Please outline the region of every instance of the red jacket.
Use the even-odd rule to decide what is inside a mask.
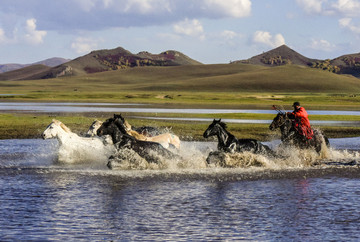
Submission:
[[[307,112],[306,112],[305,108],[301,107],[298,109],[293,111],[290,116],[292,118],[294,118],[294,127],[300,134],[304,136],[308,139],[312,139],[313,135],[313,131],[311,127]]]

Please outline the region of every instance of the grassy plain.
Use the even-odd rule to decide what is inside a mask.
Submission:
[[[157,107],[180,108],[234,108],[271,109],[271,105],[282,105],[286,109],[291,109],[291,104],[295,101],[299,101],[309,110],[360,110],[360,80],[351,76],[338,75],[325,71],[293,65],[274,67],[266,67],[243,64],[221,64],[215,65],[180,66],[174,67],[144,67],[105,72],[88,75],[68,77],[54,79],[11,81],[0,81],[0,95],[0,102],[83,102],[144,103]],[[38,137],[54,117],[61,120],[75,132],[84,133],[95,118],[104,120],[112,115],[104,113],[86,114],[26,114],[19,114],[1,113],[0,118],[0,139]],[[163,127],[171,127],[173,132],[188,140],[192,139],[199,140],[208,123],[196,122],[147,120],[135,119],[128,119],[134,126],[149,125]],[[255,138],[262,140],[266,140],[275,134],[268,130],[268,125],[260,124],[229,124],[229,130],[238,137]],[[179,114],[161,114],[162,118],[178,116],[184,117],[254,119],[272,119],[274,115],[258,114],[218,114],[214,115],[196,114],[189,115]],[[355,127],[321,127],[329,137],[339,137],[360,136],[360,130]],[[314,116],[310,116],[310,120],[345,120],[360,121],[359,116]],[[131,117],[131,113],[123,115]],[[148,116],[155,114],[142,114]]]

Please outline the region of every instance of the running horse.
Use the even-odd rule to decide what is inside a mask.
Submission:
[[[180,149],[180,146],[181,142],[178,136],[175,135],[170,133],[165,133],[159,134],[155,136],[146,136],[149,135],[149,130],[157,130],[156,128],[147,126],[144,126],[134,130],[130,124],[120,115],[115,114],[117,118],[121,119],[122,123],[124,124],[123,126],[127,133],[128,134],[134,137],[139,140],[147,141],[151,141],[159,143],[165,148],[170,148],[168,147],[173,146],[177,149]],[[97,120],[95,120],[91,125],[88,130],[86,134],[87,137],[91,137],[95,136],[97,131],[102,124],[104,122]],[[144,135],[144,133],[146,134],[148,135]]]
[[[218,150],[220,151],[232,153],[239,152],[243,152],[247,151],[256,154],[261,154],[265,155],[276,156],[274,151],[267,146],[263,144],[255,139],[237,139],[236,137],[226,130],[227,127],[225,123],[220,121],[222,119],[216,120],[214,119],[213,121],[206,130],[203,135],[204,138],[207,138],[211,136],[217,136],[218,142]]]
[[[122,119],[123,123],[123,126],[127,133],[128,134],[134,137],[139,140],[147,141],[151,141],[159,143],[165,148],[169,148],[172,144],[176,149],[180,149],[180,141],[179,137],[173,134],[169,133],[165,133],[154,136],[146,136],[140,133],[135,130],[133,130],[131,126],[126,120]]]
[[[112,143],[103,138],[97,137],[82,137],[73,132],[64,124],[60,121],[54,119],[46,128],[40,136],[44,139],[48,139],[55,138],[59,141],[58,157],[58,161],[62,163],[66,163],[87,162],[91,160],[97,161],[102,160],[106,161],[108,157],[116,151]]]
[[[165,148],[160,144],[156,142],[139,140],[132,136],[127,133],[120,115],[114,115],[114,117],[106,120],[100,127],[97,131],[97,136],[110,135],[112,138],[112,140],[118,150],[119,149],[126,148],[134,150],[136,153],[150,163],[161,163],[161,159],[175,159],[180,158],[174,154],[170,151]]]
[[[281,140],[284,145],[293,145],[301,149],[306,149],[311,148],[316,150],[316,152],[320,153],[322,149],[323,145],[329,147],[330,145],[328,138],[320,131],[316,129],[313,129],[313,135],[312,139],[306,139],[301,135],[297,132],[291,132],[293,127],[293,123],[291,119],[290,119],[285,111],[279,110],[275,106],[274,108],[278,113],[268,128],[273,131],[280,128],[281,134]]]

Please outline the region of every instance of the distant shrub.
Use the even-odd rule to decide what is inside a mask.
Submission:
[[[340,68],[337,66],[335,66],[331,65],[330,60],[330,59],[325,59],[327,60],[314,62],[311,65],[312,68],[320,69],[331,72],[335,73],[339,73],[340,72]]]
[[[262,63],[269,65],[278,65],[276,66],[290,64],[292,63],[290,59],[284,58],[281,56],[272,57],[268,57],[264,56],[261,60]]]

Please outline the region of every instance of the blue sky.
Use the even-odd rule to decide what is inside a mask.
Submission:
[[[157,54],[167,50],[177,50],[205,64],[228,63],[235,60],[246,59],[284,44],[309,58],[330,59],[346,54],[360,52],[360,0],[1,0],[0,11],[0,64],[11,63],[31,63],[53,57],[74,58],[84,55],[94,50],[122,47],[134,53],[145,51]]]

